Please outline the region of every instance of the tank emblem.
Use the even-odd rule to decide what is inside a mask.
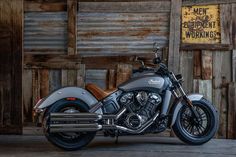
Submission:
[[[160,80],[156,80],[150,79],[148,82],[148,84],[154,85],[152,84],[158,85],[156,84],[161,84],[161,81]]]

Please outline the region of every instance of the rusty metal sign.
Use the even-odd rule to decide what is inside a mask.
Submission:
[[[208,5],[206,6],[192,6],[182,7],[182,43],[204,43],[209,44],[220,43],[221,34],[220,31],[220,20],[219,5]]]

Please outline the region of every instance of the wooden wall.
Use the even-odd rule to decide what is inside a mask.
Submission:
[[[22,130],[22,51],[22,30],[23,22],[22,24],[23,14],[23,0],[10,0],[8,1],[0,1],[0,133],[15,134],[21,134]]]
[[[32,122],[32,107],[38,99],[46,95],[50,92],[62,86],[75,85],[83,87],[88,82],[93,82],[105,89],[109,89],[113,88],[131,76],[131,68],[138,66],[134,61],[135,56],[142,56],[147,58],[146,63],[150,64],[150,58],[153,56],[152,51],[152,43],[157,40],[163,49],[163,57],[170,69],[176,72],[181,72],[185,78],[184,87],[187,92],[199,92],[203,94],[216,105],[220,114],[220,126],[217,137],[222,138],[236,138],[235,132],[236,128],[236,104],[235,100],[236,60],[236,21],[234,17],[236,13],[236,0],[230,0],[223,1],[215,0],[207,0],[203,1],[199,0],[158,0],[154,1],[150,0],[146,1],[138,0],[127,1],[105,0],[98,1],[94,0],[85,1],[67,0],[53,0],[49,1],[39,0],[25,0],[24,7],[24,65],[23,80],[24,122]],[[180,16],[181,6],[195,5],[220,4],[221,24],[221,43],[212,45],[204,44],[181,44],[180,40],[181,32],[181,23]]]

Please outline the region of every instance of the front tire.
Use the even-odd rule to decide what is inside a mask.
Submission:
[[[215,134],[217,132],[219,123],[218,116],[217,112],[215,108],[210,102],[203,98],[201,100],[197,101],[192,101],[195,110],[198,114],[199,115],[199,119],[198,120],[194,119],[192,115],[192,111],[185,105],[181,108],[179,112],[176,120],[172,128],[177,137],[184,142],[188,144],[195,145],[200,145],[205,143],[209,141]]]
[[[79,100],[71,101],[63,100],[59,100],[48,109],[45,114],[44,119],[44,131],[45,135],[49,142],[50,142],[54,145],[65,150],[72,151],[80,149],[90,143],[95,136],[97,132],[84,132],[66,133],[62,133],[64,132],[58,133],[50,133],[49,130],[48,126],[50,122],[49,117],[50,113],[65,112],[73,113],[78,112],[86,112],[90,111],[88,105],[83,102]]]

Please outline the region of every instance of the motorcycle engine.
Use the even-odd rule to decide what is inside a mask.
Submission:
[[[125,124],[128,128],[133,129],[138,129],[156,113],[157,108],[161,102],[162,100],[161,96],[159,94],[150,92],[143,91],[140,91],[136,92],[131,92],[127,93],[120,98],[120,103],[124,106],[126,106],[129,111],[129,112],[125,118]]]

